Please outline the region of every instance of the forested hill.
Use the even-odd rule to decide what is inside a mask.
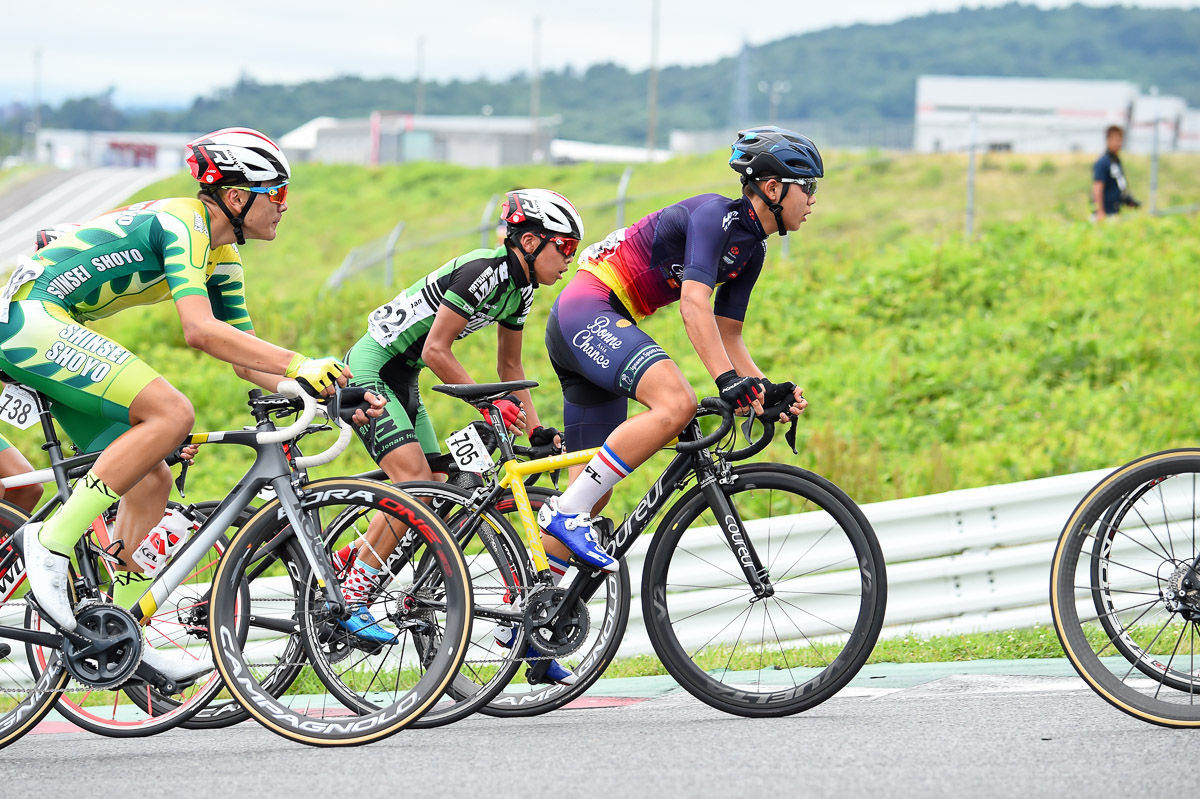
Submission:
[[[913,114],[916,76],[938,74],[1125,79],[1183,97],[1200,107],[1200,10],[1069,7],[1050,11],[1014,3],[1003,7],[932,14],[887,25],[857,25],[794,36],[752,49],[748,76],[750,120],[733,120],[732,113],[738,70],[736,57],[703,66],[661,70],[659,130],[664,141],[670,128],[712,128],[767,118],[766,97],[755,88],[761,79],[787,79],[792,85],[780,106],[780,118],[907,119]],[[211,97],[198,97],[186,111],[125,114],[102,96],[71,101],[42,114],[47,123],[57,127],[204,130],[239,122],[279,135],[318,115],[361,116],[373,109],[412,111],[416,94],[414,81],[345,77],[290,86],[259,84],[249,77]],[[609,64],[580,71],[545,72],[541,89],[542,112],[562,115],[561,137],[619,143],[641,143],[645,137],[647,76]],[[426,111],[433,114],[477,114],[485,104],[501,115],[529,113],[529,76],[519,75],[502,82],[476,81],[426,84]]]

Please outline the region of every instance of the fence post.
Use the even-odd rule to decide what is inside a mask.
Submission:
[[[405,223],[402,219],[390,233],[385,245],[385,287],[390,288],[392,284],[393,270],[393,257],[396,243],[405,228]]]
[[[971,242],[973,227],[976,159],[977,115],[977,109],[973,108],[971,112],[969,127],[969,155],[965,228],[966,241]]]
[[[633,170],[633,166],[627,166],[624,171],[620,180],[617,191],[616,206],[616,228],[621,228],[625,226],[624,221],[625,203],[628,187],[632,176]]]
[[[1154,216],[1157,212],[1156,198],[1158,179],[1159,153],[1159,117],[1158,86],[1151,86],[1150,92],[1154,106],[1153,137],[1149,200],[1149,213]]]
[[[495,224],[489,224],[489,220],[493,219],[497,205],[499,201],[499,195],[493,194],[486,205],[481,217],[480,228],[480,244],[481,248],[489,248],[489,234],[495,230]]]

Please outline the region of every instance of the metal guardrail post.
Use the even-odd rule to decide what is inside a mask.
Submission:
[[[489,233],[495,230],[495,224],[489,224],[489,220],[494,220],[494,216],[499,200],[499,194],[493,194],[486,205],[481,216],[480,229],[480,247],[485,249],[489,247]]]
[[[973,230],[976,159],[977,115],[977,109],[972,109],[969,127],[969,155],[965,228],[966,241],[970,242]]]
[[[357,254],[357,250],[351,250],[347,255],[340,266],[334,273],[330,275],[322,289],[322,294],[332,291],[340,287],[342,281],[349,271],[350,266],[356,258]]]
[[[1156,203],[1158,183],[1159,149],[1159,117],[1158,86],[1152,86],[1150,90],[1154,105],[1153,138],[1149,198],[1149,214],[1154,215],[1158,212]]]
[[[402,219],[395,227],[390,234],[385,245],[385,254],[384,258],[385,266],[385,286],[390,288],[392,284],[393,274],[393,258],[396,242],[405,229],[405,223]]]
[[[625,204],[627,193],[633,170],[633,166],[627,166],[624,171],[620,180],[617,191],[616,206],[616,228],[620,228],[624,227]]]

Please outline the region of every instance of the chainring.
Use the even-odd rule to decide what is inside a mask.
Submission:
[[[523,624],[530,643],[543,655],[564,656],[578,650],[585,642],[590,626],[590,619],[586,605],[582,600],[576,600],[575,606],[567,610],[554,630],[544,626],[555,610],[567,596],[567,589],[559,587],[546,587],[536,591],[529,597],[524,611]]]
[[[143,649],[141,626],[138,620],[125,608],[109,603],[96,603],[84,607],[76,614],[77,624],[76,633],[91,640],[82,647],[69,636],[63,636],[63,659],[68,671],[75,680],[90,688],[101,690],[116,687],[126,682],[136,671],[142,660]]]

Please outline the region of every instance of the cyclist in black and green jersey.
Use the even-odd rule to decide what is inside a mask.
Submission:
[[[68,593],[68,555],[93,519],[123,495],[118,531],[129,553],[163,516],[171,475],[163,460],[191,431],[195,415],[190,401],[128,349],[83,324],[130,307],[173,299],[188,345],[231,364],[239,376],[273,391],[285,377],[298,379],[313,391],[331,390],[332,382],[345,383],[351,372],[336,358],[311,359],[256,338],[246,309],[240,255],[235,245],[250,239],[273,240],[285,206],[291,168],[275,142],[254,130],[229,128],[196,139],[187,146],[189,166],[201,186],[198,196],[140,203],[108,213],[67,233],[18,265],[0,297],[0,369],[51,397],[54,416],[80,449],[103,452],[59,510],[43,523],[26,525],[20,536],[31,590],[43,614],[65,631],[75,630],[76,621]],[[145,647],[144,662],[182,684],[212,669],[211,661],[186,660]],[[135,581],[114,591],[115,601],[128,607],[145,589]]]
[[[371,456],[394,482],[434,479],[425,456],[439,453],[439,442],[417,389],[420,370],[429,367],[442,382],[460,384],[477,382],[452,351],[453,342],[496,323],[497,327],[498,377],[503,381],[524,379],[522,356],[523,327],[538,285],[556,283],[567,270],[584,231],[579,213],[563,195],[544,189],[520,189],[507,193],[501,214],[506,225],[506,239],[499,248],[475,250],[448,262],[369,314],[367,332],[349,351],[346,361],[355,374],[351,383],[384,395],[389,401],[373,428],[358,428],[358,433]],[[357,612],[343,626],[365,639],[387,643],[392,637],[380,629],[365,602],[373,582],[396,543],[394,532],[373,525],[355,553],[347,549],[337,555],[341,564],[354,563],[343,586],[348,605]],[[542,426],[527,390],[495,403],[512,429],[529,431],[534,443],[551,443],[558,431]]]

